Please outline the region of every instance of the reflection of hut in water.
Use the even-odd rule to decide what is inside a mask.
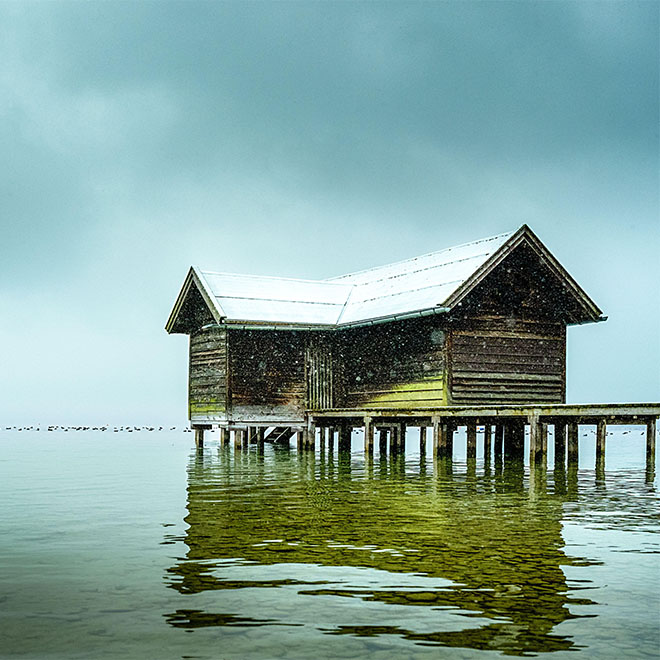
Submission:
[[[170,569],[171,586],[184,594],[246,588],[296,586],[298,594],[351,597],[375,603],[445,609],[491,621],[475,627],[473,617],[459,630],[433,630],[434,613],[430,608],[420,612],[424,631],[373,624],[341,627],[335,633],[362,635],[394,634],[417,642],[469,648],[486,648],[514,653],[548,651],[572,648],[570,639],[553,633],[553,627],[573,616],[567,607],[579,601],[570,598],[562,566],[572,562],[564,553],[561,533],[562,499],[542,493],[532,501],[515,479],[481,477],[466,481],[463,475],[405,474],[401,457],[390,459],[384,472],[378,470],[366,478],[351,478],[350,465],[335,462],[332,454],[315,463],[312,456],[300,461],[284,451],[264,456],[221,452],[217,457],[198,455],[189,472],[187,531],[183,539],[188,547],[187,555]],[[389,572],[389,579],[376,587],[305,583],[302,569],[281,582],[242,581],[214,573],[214,562],[238,558],[260,565],[283,563],[334,567],[365,567]],[[171,624],[183,627],[225,624],[226,614],[184,610],[168,616]],[[397,588],[396,574],[414,574],[451,581],[444,587]],[[277,618],[276,611],[263,614]],[[506,515],[502,511],[504,492]]]
[[[322,281],[295,280],[209,272],[191,268],[167,324],[167,332],[190,335],[189,414],[194,425],[295,426],[305,423],[306,411],[373,406],[401,409],[414,407],[483,404],[564,403],[566,388],[566,326],[603,320],[600,310],[526,225],[517,231],[393,264]]]

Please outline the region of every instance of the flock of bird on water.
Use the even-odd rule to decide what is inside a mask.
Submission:
[[[179,428],[175,426],[168,428],[161,426],[157,427],[153,426],[113,426],[109,425],[99,426],[67,426],[51,425],[43,429],[47,431],[107,431],[111,429],[114,432],[121,432],[158,431],[173,431],[180,430],[183,432],[192,432],[192,429],[188,427]],[[21,427],[13,426],[7,426],[4,430],[9,431],[13,430],[20,431],[41,431],[41,426],[25,426]]]
[[[50,432],[55,431],[62,431],[66,432],[71,431],[107,431],[111,429],[114,432],[126,432],[130,433],[135,432],[146,431],[150,432],[157,431],[180,431],[186,433],[192,432],[191,428],[186,426],[182,427],[172,426],[168,428],[163,426],[113,426],[109,425],[99,426],[70,426],[50,425],[42,429]],[[4,431],[42,431],[41,425],[34,426],[6,426]],[[583,437],[596,433],[594,429],[590,429],[583,433]],[[620,433],[624,435],[631,433],[633,430],[625,430]],[[608,431],[606,435],[612,435],[613,431]],[[478,431],[483,431],[483,427],[478,427]],[[645,429],[640,432],[645,435]]]

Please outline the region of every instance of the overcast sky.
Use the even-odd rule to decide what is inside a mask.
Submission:
[[[183,423],[186,417],[187,337],[166,335],[163,327],[190,264],[216,270],[322,279],[507,231],[527,222],[609,317],[606,323],[568,328],[568,400],[573,403],[660,400],[660,235],[658,176],[658,66],[659,2],[619,2],[124,3],[0,2],[0,423]]]

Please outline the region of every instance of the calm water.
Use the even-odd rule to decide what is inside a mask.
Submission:
[[[455,461],[451,469],[420,458],[414,437],[405,458],[365,461],[356,435],[353,454],[298,455],[295,450],[267,448],[264,455],[221,449],[212,441],[199,453],[192,447],[192,434],[179,432],[0,431],[0,494],[2,505],[0,545],[0,658],[469,658],[490,655],[615,658],[658,657],[660,648],[660,525],[657,480],[647,484],[644,471],[644,438],[639,429],[618,428],[608,439],[607,472],[593,472],[593,433],[581,438],[581,466],[570,473],[487,469]],[[455,456],[465,456],[459,439]]]

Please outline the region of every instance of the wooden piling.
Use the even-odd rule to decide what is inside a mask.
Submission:
[[[596,469],[600,469],[604,470],[605,464],[606,433],[607,426],[605,418],[600,418],[597,423],[596,442]]]
[[[426,452],[426,448],[427,426],[423,425],[419,427],[419,450],[420,456],[424,456]]]
[[[556,468],[560,466],[565,466],[566,460],[566,421],[556,421],[554,425],[554,463]]]
[[[577,422],[572,421],[568,423],[567,440],[567,459],[568,465],[578,465],[579,461],[579,426]]]
[[[204,438],[204,427],[194,427],[195,445],[199,448],[203,448]]]
[[[386,456],[387,452],[388,430],[385,428],[380,428],[378,432],[379,438],[379,456]]]
[[[371,417],[364,417],[364,451],[366,456],[370,456],[373,455],[374,435],[374,427],[373,422]]]
[[[492,447],[492,431],[493,427],[487,423],[484,428],[484,463],[488,465],[491,461]]]
[[[528,423],[530,427],[529,457],[530,465],[541,463],[544,457],[543,448],[543,440],[542,436],[544,431],[544,426],[539,420],[538,416],[534,415],[528,418]]]
[[[339,451],[350,451],[351,447],[351,443],[352,427],[346,423],[342,423],[339,428],[339,432],[338,447]]]
[[[453,452],[453,429],[450,424],[444,422],[438,417],[433,417],[433,439],[434,457],[444,459],[451,459]]]
[[[397,433],[398,429],[394,426],[389,427],[389,452],[390,456],[396,455],[397,451],[397,446],[398,442]]]
[[[404,422],[400,422],[397,426],[398,426],[398,440],[397,445],[398,453],[405,455],[406,443],[406,437],[407,427]]]
[[[656,424],[657,426],[656,418],[650,418],[646,423],[646,467],[647,473],[654,472],[655,468],[656,438]]]
[[[227,445],[228,441],[228,431],[226,427],[220,427],[219,436],[219,442],[221,447],[225,447]]]
[[[519,461],[523,460],[524,454],[524,420],[512,420],[507,423],[505,427],[504,442],[504,459]]]
[[[261,426],[257,428],[257,437],[256,439],[258,452],[263,452],[264,448],[265,431],[265,427]]]
[[[494,457],[495,463],[502,463],[503,451],[504,427],[501,423],[496,425],[495,424],[494,443]]]
[[[476,459],[476,422],[471,421],[467,423],[467,442],[466,455],[467,459]]]

